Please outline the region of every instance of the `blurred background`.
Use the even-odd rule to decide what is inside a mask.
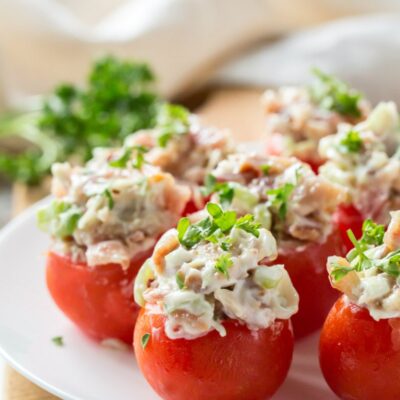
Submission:
[[[128,78],[135,91],[136,100],[125,110],[126,114],[111,117],[130,120],[128,127],[145,127],[149,122],[143,119],[143,111],[134,116],[137,107],[151,106],[156,97],[181,101],[190,106],[198,105],[213,87],[249,86],[264,88],[287,84],[304,84],[309,80],[310,66],[316,66],[341,78],[363,92],[374,102],[380,99],[400,100],[399,86],[400,54],[400,0],[95,0],[0,0],[0,225],[10,218],[12,206],[12,186],[16,194],[43,185],[50,163],[57,159],[85,152],[95,145],[115,144],[118,126],[112,126],[106,133],[97,131],[100,127],[87,119],[93,118],[94,106],[104,107],[121,94],[113,79],[129,75],[109,58],[94,71],[93,61],[108,55],[145,62],[150,66],[136,65],[134,74]],[[74,84],[57,89],[64,81]]]

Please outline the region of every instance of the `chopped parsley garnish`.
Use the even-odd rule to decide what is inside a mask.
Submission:
[[[259,236],[259,230],[260,224],[254,222],[254,215],[248,214],[238,219],[236,223],[236,226],[241,229],[249,233],[258,238]]]
[[[263,173],[264,176],[268,176],[271,166],[267,164],[263,164],[265,165],[261,165],[260,168]]]
[[[130,160],[132,155],[132,148],[130,147],[126,147],[128,148],[124,148],[123,152],[119,158],[115,160],[110,161],[109,164],[111,167],[118,168],[125,168]]]
[[[259,232],[260,224],[256,223],[252,215],[247,215],[238,219],[235,211],[225,211],[218,205],[214,203],[208,203],[206,207],[209,216],[194,224],[191,224],[188,218],[182,218],[179,222],[177,227],[179,243],[189,250],[202,241],[205,241],[219,244],[222,249],[226,251],[230,248],[230,241],[228,236],[234,226],[257,237],[259,236]]]
[[[157,118],[157,128],[160,132],[157,139],[159,147],[165,148],[168,144],[171,139],[176,135],[181,135],[187,133],[189,128],[189,117],[190,113],[186,108],[178,105],[166,103],[162,105],[159,111]]]
[[[142,337],[141,340],[141,344],[143,349],[145,349],[147,346],[149,342],[151,335],[149,333],[145,333]]]
[[[135,146],[134,145],[133,150],[135,153],[135,157],[132,163],[132,166],[135,168],[140,170],[145,162],[144,154],[148,152],[149,151],[148,148],[147,148],[143,146]]]
[[[278,188],[269,190],[266,192],[269,197],[271,206],[277,210],[279,218],[283,221],[286,217],[288,206],[288,202],[291,194],[296,186],[290,183],[285,183],[284,185]]]
[[[54,344],[59,347],[63,347],[64,345],[64,340],[62,336],[56,336],[51,339]]]
[[[357,91],[348,87],[348,85],[333,76],[324,73],[318,69],[313,69],[312,71],[316,79],[312,86],[309,89],[310,94],[314,102],[326,109],[343,115],[357,118],[361,116],[361,112],[359,108],[359,102],[362,97],[362,95]]]
[[[123,152],[119,158],[115,160],[110,161],[109,164],[111,167],[118,168],[126,168],[129,162],[132,158],[132,167],[140,170],[145,162],[144,154],[148,152],[148,148],[140,145],[135,145],[135,146],[124,148]]]
[[[178,272],[176,275],[176,282],[178,286],[179,289],[184,289],[185,287],[184,280],[183,280],[181,275]]]
[[[348,267],[343,266],[339,264],[338,263],[330,273],[334,281],[338,281],[348,274],[350,272],[354,270],[354,268]]]
[[[37,213],[37,220],[39,228],[44,231],[49,233],[53,236],[62,239],[70,237],[74,232],[82,215],[82,211],[75,205],[59,200],[55,200],[47,206],[41,209]]]
[[[222,206],[226,207],[231,204],[235,194],[235,190],[233,186],[230,182],[217,182],[216,178],[212,174],[208,174],[205,179],[205,185],[202,191],[203,195],[207,196],[211,194],[216,193]]]
[[[360,271],[375,267],[384,272],[396,277],[400,276],[400,250],[393,251],[381,259],[374,259],[369,257],[366,252],[372,248],[383,244],[384,232],[384,226],[375,223],[369,219],[364,221],[362,229],[363,233],[361,238],[357,240],[354,234],[351,230],[347,231],[348,236],[355,248],[347,254],[346,258],[350,265],[350,267],[339,263],[332,268],[331,275],[335,281],[340,280],[350,272],[353,271]]]
[[[348,153],[359,153],[361,149],[363,144],[362,140],[358,131],[353,130],[349,130],[346,134],[346,135],[340,142],[341,147],[345,149]]]
[[[108,207],[111,211],[114,207],[114,200],[111,193],[109,189],[106,189],[103,193],[106,198],[107,198],[108,203]]]
[[[228,269],[233,265],[233,261],[231,256],[229,253],[225,253],[221,255],[220,255],[216,261],[215,265],[215,269],[219,272],[223,274],[228,278],[229,278],[229,274]]]
[[[362,233],[363,231],[362,237],[360,241],[364,244],[369,245],[373,245],[378,246],[384,243],[383,242],[385,231],[384,225],[377,224],[370,219],[364,221],[362,228]]]

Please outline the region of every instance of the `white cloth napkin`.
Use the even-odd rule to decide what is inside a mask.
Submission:
[[[106,53],[149,61],[159,76],[159,87],[164,95],[171,96],[200,83],[230,56],[257,42],[344,15],[381,10],[400,11],[400,1],[394,0],[144,0],[0,0],[0,103],[7,107],[21,106],[29,96],[46,92],[61,81],[82,82],[91,59]],[[256,58],[237,74],[237,66],[225,73],[230,77],[254,78],[254,82],[270,85],[286,81],[298,81],[303,77],[309,61],[323,60],[323,67],[343,73],[344,77],[357,78],[363,88],[367,76],[375,86],[371,89],[385,93],[386,86],[394,85],[392,79],[399,67],[398,24],[396,18],[386,20],[381,18],[375,21],[366,19],[343,22],[303,34],[263,51],[264,56]],[[373,79],[371,74],[380,74],[379,79]],[[384,70],[380,67],[385,61],[388,67]],[[368,31],[370,22],[374,33]]]
[[[382,100],[393,100],[400,104],[400,15],[373,15],[368,16],[348,18],[292,35],[271,45],[263,46],[251,52],[223,68],[217,75],[217,79],[225,82],[258,85],[267,87],[292,84],[302,84],[310,79],[310,69],[314,66],[338,76],[364,92],[366,96],[374,102]]]

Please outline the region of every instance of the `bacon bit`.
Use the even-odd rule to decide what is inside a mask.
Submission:
[[[179,247],[179,243],[178,239],[174,236],[171,236],[168,242],[162,244],[164,245],[157,247],[156,248],[153,254],[152,258],[158,274],[162,274],[164,272],[165,262],[165,257],[174,250],[178,248]]]
[[[246,174],[247,173],[254,175],[254,177],[259,177],[263,176],[263,171],[262,173],[261,169],[254,165],[249,162],[245,161],[240,166],[240,173]]]

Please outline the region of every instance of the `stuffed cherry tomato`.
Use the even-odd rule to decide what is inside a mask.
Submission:
[[[337,229],[322,243],[318,243],[312,242],[305,245],[293,248],[284,249],[280,249],[278,258],[274,262],[283,264],[287,270],[300,298],[299,307],[299,312],[292,317],[293,328],[297,338],[303,337],[320,328],[323,324],[328,313],[338,297],[338,291],[331,287],[326,270],[326,261],[328,257],[334,254],[344,254],[344,250],[343,241]],[[316,295],[318,299],[316,302]]]
[[[377,321],[372,318],[366,309],[350,302],[342,297],[337,302],[331,311],[325,323],[320,340],[320,363],[325,378],[331,388],[341,399],[368,400],[384,399],[389,400],[396,400],[400,398],[400,384],[398,378],[398,371],[400,363],[400,319],[384,319]]]
[[[239,219],[234,211],[224,211],[216,204],[208,202],[207,209],[209,215],[192,225],[186,217],[179,222],[177,230],[171,230],[164,234],[156,246],[152,256],[143,266],[135,282],[135,299],[143,307],[135,327],[134,346],[138,364],[146,379],[158,394],[165,400],[201,400],[211,397],[215,400],[262,400],[270,398],[284,381],[291,363],[293,348],[293,337],[290,318],[298,309],[298,296],[283,265],[266,266],[260,263],[264,259],[274,260],[277,255],[276,241],[268,230],[259,227],[251,214]]]
[[[277,320],[268,328],[254,331],[234,320],[228,320],[222,323],[227,335],[223,338],[216,330],[193,340],[181,339],[171,340],[165,333],[165,317],[161,314],[157,314],[151,309],[144,309],[140,315],[136,326],[134,341],[136,358],[145,377],[157,393],[165,400],[203,400],[211,397],[215,400],[264,400],[270,398],[284,381],[291,362],[293,350],[293,334],[288,320]],[[141,343],[150,335],[146,347]]]
[[[400,265],[399,261],[400,247],[399,235],[400,229],[400,212],[396,211],[392,216],[392,220],[384,237],[384,227],[377,225],[370,221],[364,226],[362,238],[357,242],[354,236],[350,235],[356,247],[348,254],[347,258],[331,257],[328,262],[328,268],[333,286],[344,293],[331,310],[322,330],[320,340],[320,365],[325,378],[330,387],[341,399],[364,400],[373,400],[377,399],[394,400],[400,398],[400,383],[398,379],[400,360],[400,292],[397,279],[400,275]]]
[[[117,339],[129,344],[132,339],[132,333],[139,309],[137,305],[132,301],[133,281],[139,269],[151,253],[151,251],[136,257],[127,269],[122,269],[120,264],[110,264],[93,267],[89,267],[85,264],[74,263],[66,257],[52,252],[48,253],[46,275],[47,285],[51,295],[58,306],[67,316],[89,336],[96,340],[101,341],[109,339]]]
[[[267,90],[263,96],[263,105],[265,110],[267,133],[267,154],[283,156],[294,156],[311,166],[314,172],[318,172],[318,167],[324,163],[325,159],[318,154],[318,144],[323,137],[333,134],[337,131],[339,124],[348,123],[356,123],[365,119],[369,111],[369,106],[366,101],[362,99],[361,95],[336,78],[318,71],[314,71],[315,79],[312,85],[308,87],[282,87],[277,90]]]
[[[338,133],[324,138],[320,142],[319,150],[321,156],[328,161],[320,169],[320,174],[330,181],[340,185],[347,191],[346,203],[339,208],[336,216],[336,220],[348,247],[351,248],[351,244],[347,238],[347,230],[351,229],[357,238],[360,237],[363,221],[368,218],[385,225],[389,222],[389,211],[398,209],[400,205],[399,189],[400,185],[400,160],[395,153],[400,143],[400,139],[398,127],[400,123],[397,109],[394,103],[380,103],[371,113],[367,120],[354,126],[345,125],[340,127]]]
[[[65,314],[86,333],[97,340],[116,339],[131,343],[137,311],[131,293],[134,278],[142,263],[151,253],[157,239],[163,232],[175,225],[182,214],[190,195],[189,189],[178,185],[170,174],[164,173],[157,168],[142,163],[142,149],[99,149],[93,160],[83,167],[73,167],[66,163],[53,165],[53,193],[57,198],[37,214],[40,227],[49,232],[53,239],[47,263],[47,285],[54,300]]]
[[[258,223],[272,231],[277,238],[278,248],[278,263],[284,264],[300,296],[300,312],[293,318],[294,332],[297,338],[305,336],[321,327],[330,308],[339,294],[330,286],[326,269],[326,258],[331,255],[346,253],[341,235],[337,227],[333,222],[333,215],[338,205],[344,200],[345,192],[337,185],[333,184],[315,174],[308,165],[293,158],[266,156],[247,154],[235,154],[220,163],[212,172],[218,184],[212,198],[224,204],[228,204],[240,214],[251,212]]]

